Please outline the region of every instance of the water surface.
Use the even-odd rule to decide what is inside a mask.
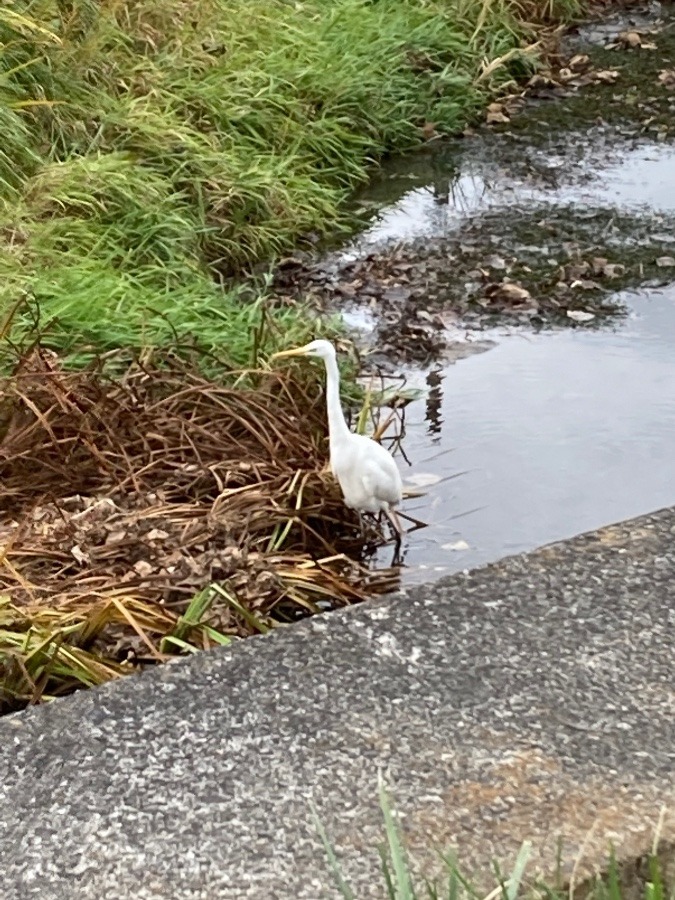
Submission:
[[[426,399],[414,402],[407,409],[405,448],[413,466],[403,473],[423,481],[441,480],[426,487],[427,497],[408,501],[406,508],[430,526],[409,536],[406,578],[420,580],[487,562],[675,503],[675,286],[663,290],[639,292],[626,297],[634,313],[613,332],[574,331],[508,336],[487,352],[464,359],[445,369],[411,372],[411,380],[423,386],[430,375]]]

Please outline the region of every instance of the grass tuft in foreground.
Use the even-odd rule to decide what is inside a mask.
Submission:
[[[360,600],[396,586],[393,570],[373,572],[358,562],[364,543],[355,514],[345,508],[338,488],[326,471],[325,404],[317,381],[310,390],[291,366],[283,373],[247,369],[228,385],[208,380],[195,368],[169,354],[149,355],[127,368],[123,377],[109,378],[96,362],[79,371],[67,371],[53,352],[36,348],[0,386],[0,468],[4,517],[0,527],[0,708],[9,709],[103,681],[181,653],[227,643],[231,637],[262,633],[283,622]],[[374,528],[365,539],[376,544],[381,538]]]
[[[469,878],[462,872],[453,856],[448,854],[439,858],[446,874],[432,882],[417,875],[411,863],[389,793],[380,777],[379,800],[383,818],[385,839],[378,849],[382,868],[382,897],[388,900],[675,900],[675,883],[668,885],[668,874],[672,868],[673,847],[662,847],[660,832],[661,817],[658,822],[650,854],[626,867],[622,867],[611,850],[605,871],[594,878],[576,883],[564,883],[558,874],[552,884],[527,878],[527,866],[532,846],[526,840],[522,845],[509,875],[502,874],[495,863],[496,885],[486,896],[478,891]],[[313,810],[314,822],[325,851],[332,879],[343,900],[356,900],[357,896],[349,885],[339,861],[337,852],[315,810]],[[627,877],[623,877],[623,868],[627,868]]]

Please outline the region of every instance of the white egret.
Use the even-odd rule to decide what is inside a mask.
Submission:
[[[326,400],[329,436],[330,468],[340,486],[346,507],[359,511],[386,515],[395,530],[399,545],[402,530],[396,507],[402,501],[403,489],[402,479],[396,464],[391,455],[383,446],[368,436],[352,433],[347,424],[340,404],[340,379],[335,347],[327,340],[315,340],[302,347],[276,353],[271,358],[298,356],[323,359],[326,371]]]

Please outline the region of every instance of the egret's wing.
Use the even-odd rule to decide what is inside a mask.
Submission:
[[[363,486],[370,496],[387,503],[398,503],[401,498],[401,478],[395,463],[392,458],[370,461],[368,466],[362,477]]]

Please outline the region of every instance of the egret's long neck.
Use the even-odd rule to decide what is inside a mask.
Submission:
[[[326,373],[326,390],[327,412],[329,431],[329,437],[331,449],[338,443],[350,434],[342,409],[340,399],[340,381],[339,370],[335,358],[327,357],[325,361]]]

